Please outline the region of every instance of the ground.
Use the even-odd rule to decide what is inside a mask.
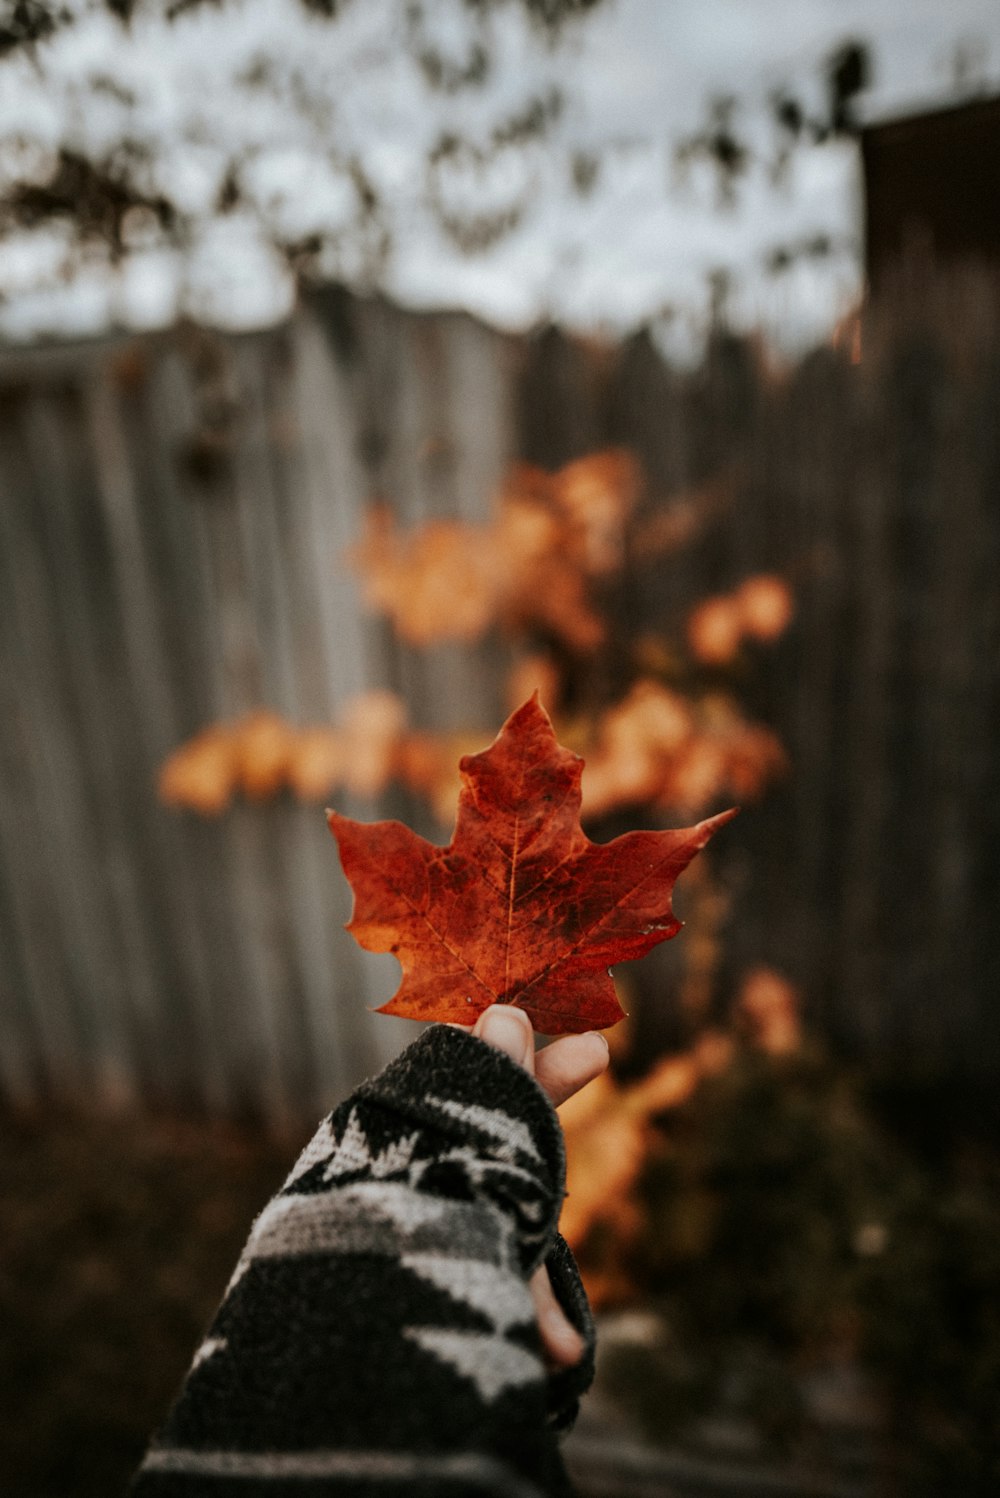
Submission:
[[[161,1420],[217,1303],[254,1216],[279,1184],[300,1142],[277,1142],[256,1131],[167,1120],[68,1116],[0,1119],[0,1410],[0,1466],[6,1498],[109,1498],[123,1492],[153,1427]]]

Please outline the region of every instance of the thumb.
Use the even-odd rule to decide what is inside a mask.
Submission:
[[[502,1051],[529,1072],[534,1074],[534,1034],[530,1020],[524,1011],[508,1005],[493,1005],[486,1009],[480,1016],[472,1030],[473,1035]]]

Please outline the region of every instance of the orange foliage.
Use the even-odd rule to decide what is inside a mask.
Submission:
[[[295,733],[279,715],[262,710],[248,715],[231,727],[231,738],[237,782],[248,799],[261,801],[271,798],[287,781],[289,765],[295,749]]]
[[[772,969],[760,967],[747,974],[737,1000],[738,1011],[748,1026],[755,1045],[769,1054],[779,1056],[792,1053],[800,1047],[802,1038],[799,1014],[800,997],[796,988],[786,979]]]
[[[213,725],[178,747],[163,764],[158,779],[158,796],[167,806],[190,809],[208,817],[220,814],[240,790],[249,800],[262,801],[289,789],[304,801],[321,801],[339,786],[367,799],[381,793],[397,770],[397,759],[405,725],[405,707],[393,693],[372,691],[349,700],[344,707],[341,726],[297,728],[271,711],[259,710],[233,722]]]
[[[735,659],[745,638],[749,637],[765,643],[772,643],[785,632],[794,614],[794,600],[790,588],[782,578],[772,574],[760,574],[747,579],[733,592],[704,600],[690,614],[687,623],[688,642],[695,657],[707,665],[727,665]]]
[[[496,607],[495,582],[485,533],[457,521],[431,521],[409,537],[399,536],[391,511],[382,504],[370,509],[363,538],[350,555],[364,579],[364,597],[370,607],[391,618],[399,635],[412,645],[423,646],[444,639],[471,641],[479,637],[491,623]]]
[[[595,654],[606,643],[607,625],[594,592],[601,581],[621,576],[627,552],[634,560],[678,546],[733,497],[732,474],[644,520],[635,520],[642,479],[636,461],[623,450],[606,450],[570,463],[553,474],[526,464],[515,465],[503,483],[492,519],[480,524],[437,519],[403,535],[386,505],[374,505],[353,556],[369,604],[389,617],[403,640],[420,648],[445,639],[474,641],[498,623],[520,638],[547,638],[547,645],[523,656],[510,673],[509,701],[521,702],[536,689],[549,705],[586,696]],[[643,673],[622,696],[585,717],[555,716],[561,737],[586,758],[583,812],[589,818],[628,806],[651,805],[666,812],[697,816],[724,798],[753,799],[786,767],[782,746],[771,731],[746,719],[728,696],[696,694],[668,684],[686,679],[685,657],[668,638],[647,631],[632,642],[632,669]],[[340,786],[371,799],[394,777],[429,801],[442,825],[451,823],[458,795],[457,759],[480,748],[487,734],[408,734],[401,702],[389,693],[369,693],[347,705],[340,726],[293,727],[269,711],[253,713],[238,723],[218,725],[178,749],[162,768],[159,793],[168,804],[190,806],[210,816],[222,810],[238,790],[258,801],[288,788],[304,800],[322,800]],[[773,641],[787,628],[794,606],[789,586],[774,574],[757,574],[728,594],[705,600],[687,620],[688,643],[699,661],[720,667],[735,659],[744,640]],[[596,662],[596,679],[615,679]]]
[[[559,1111],[566,1141],[567,1161],[567,1188],[560,1219],[560,1231],[572,1248],[578,1246],[592,1229],[601,1223],[613,1224],[616,1233],[630,1239],[640,1226],[639,1211],[630,1194],[648,1152],[646,1116],[630,1108],[626,1089],[620,1089],[607,1072],[562,1106]]]
[[[739,607],[734,597],[723,595],[705,600],[692,611],[687,622],[688,641],[696,658],[706,664],[726,665],[737,656],[742,636],[742,624]]]
[[[584,778],[584,809],[591,816],[620,805],[656,800],[672,760],[695,731],[691,705],[683,698],[655,682],[646,680],[638,682],[621,702],[609,709],[600,722],[596,744],[587,756],[587,768]]]
[[[703,1082],[728,1070],[739,1053],[737,1041],[729,1030],[705,1029],[687,1051],[663,1058],[642,1080],[622,1086],[607,1072],[561,1106],[559,1113],[567,1144],[567,1193],[560,1221],[561,1234],[581,1257],[582,1275],[595,1308],[628,1297],[631,1287],[620,1263],[643,1226],[635,1187],[647,1160],[663,1147],[662,1118],[688,1102]],[[769,969],[760,968],[747,975],[736,1001],[735,1018],[743,1024],[752,1045],[773,1055],[786,1055],[801,1045],[797,992],[788,981]],[[585,1244],[594,1233],[601,1243],[602,1268],[588,1267]]]
[[[175,750],[160,769],[159,794],[164,804],[192,809],[207,816],[220,814],[238,791],[259,802],[289,789],[302,801],[323,801],[338,787],[370,800],[395,779],[427,800],[443,827],[454,819],[460,783],[458,759],[481,749],[488,734],[407,732],[404,704],[391,692],[371,691],[346,702],[340,726],[295,727],[274,713],[259,710],[234,723],[213,725]],[[664,811],[697,814],[718,799],[753,800],[786,767],[785,755],[774,733],[745,720],[730,699],[716,695],[695,703],[650,679],[643,679],[599,719],[594,739],[588,742],[570,722],[565,729],[565,740],[584,754],[583,815],[589,819],[624,806],[652,805]],[[524,667],[524,681],[534,686],[544,671],[534,661]]]
[[[363,540],[353,550],[350,558],[363,577],[367,604],[390,617],[401,638],[418,647],[445,640],[477,640],[493,623],[544,628],[581,655],[595,651],[604,639],[604,626],[589,597],[589,581],[615,570],[621,564],[625,543],[625,524],[638,496],[639,476],[635,461],[625,452],[609,451],[578,460],[554,474],[522,464],[511,470],[491,521],[478,526],[458,521],[432,521],[410,535],[400,535],[386,506],[377,506],[370,512]]]
[[[353,698],[344,707],[342,740],[343,756],[343,783],[347,789],[360,796],[371,798],[382,791],[394,774],[397,752],[406,721],[406,707],[394,693],[383,690],[366,692]]]
[[[344,780],[347,763],[343,734],[328,726],[302,729],[297,738],[296,747],[288,766],[287,776],[289,787],[301,801],[322,801]]]
[[[229,803],[235,789],[238,773],[234,743],[226,725],[217,725],[208,728],[183,744],[169,756],[160,769],[158,781],[158,794],[163,803],[174,808],[188,807],[204,816],[218,815]]]
[[[597,576],[616,571],[623,564],[625,549],[625,526],[635,506],[640,491],[640,474],[635,460],[624,450],[609,450],[590,455],[567,465],[549,479],[556,507],[567,518],[570,554],[586,575]]]
[[[746,720],[728,697],[712,696],[695,702],[649,679],[642,679],[600,720],[593,748],[586,751],[588,763],[584,779],[584,810],[590,817],[628,804],[651,803],[665,809],[698,809],[719,796],[732,794],[741,799],[753,799],[785,766],[785,755],[775,734]]]
[[[703,1079],[729,1065],[734,1044],[724,1033],[709,1031],[687,1052],[662,1059],[642,1081],[620,1087],[607,1072],[561,1106],[559,1113],[567,1144],[567,1192],[560,1220],[560,1232],[576,1251],[596,1228],[608,1232],[620,1246],[632,1241],[641,1227],[641,1216],[633,1193],[638,1176],[657,1139],[654,1118],[686,1103]],[[585,1273],[588,1291],[597,1305],[608,1298],[608,1284],[589,1279]]]
[[[739,607],[744,633],[763,642],[769,643],[779,639],[790,623],[794,612],[794,600],[790,589],[783,579],[771,574],[762,574],[746,579],[738,589],[735,596]]]

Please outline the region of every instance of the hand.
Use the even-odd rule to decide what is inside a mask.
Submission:
[[[509,1005],[494,1005],[484,1011],[473,1028],[473,1034],[504,1052],[534,1076],[555,1108],[604,1071],[610,1061],[607,1043],[599,1031],[560,1037],[536,1055],[532,1025],[525,1011]],[[553,1291],[547,1268],[543,1264],[533,1275],[530,1286],[535,1305],[541,1339],[548,1366],[553,1371],[574,1365],[583,1354],[583,1341],[562,1310]]]

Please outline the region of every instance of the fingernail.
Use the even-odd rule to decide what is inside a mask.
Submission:
[[[474,1035],[504,1051],[520,1064],[525,1064],[532,1045],[531,1029],[519,1012],[506,1006],[494,1005],[483,1012],[472,1031]]]
[[[596,1038],[604,1045],[605,1049],[609,1051],[609,1043],[604,1033],[599,1031],[584,1032]]]

